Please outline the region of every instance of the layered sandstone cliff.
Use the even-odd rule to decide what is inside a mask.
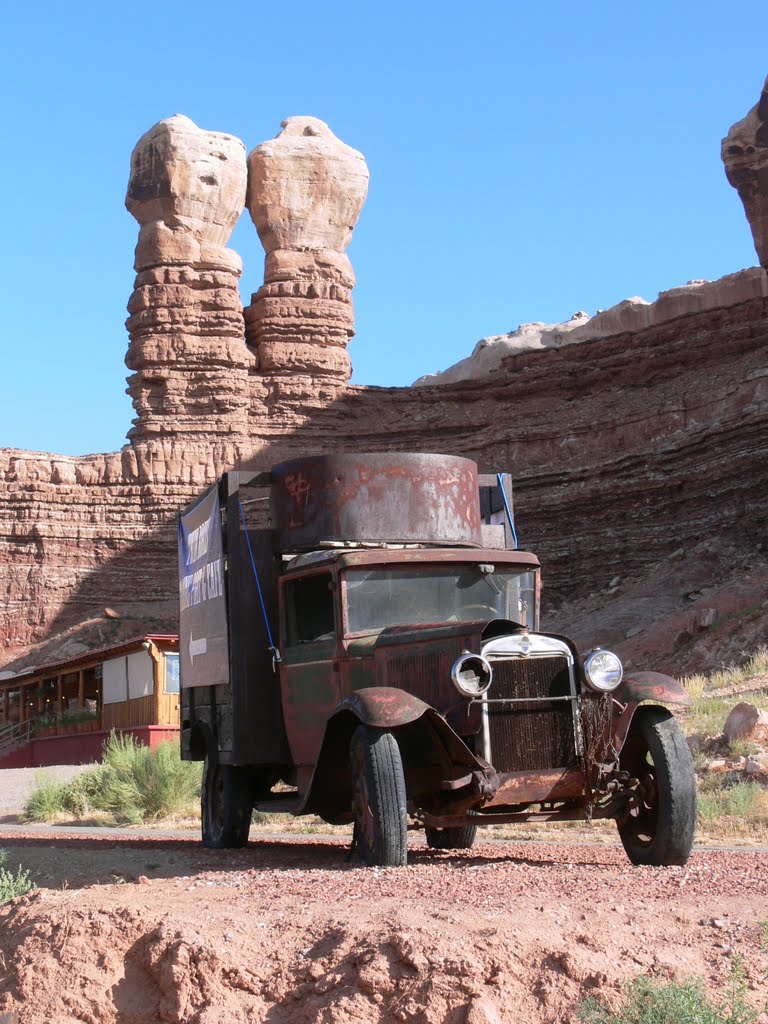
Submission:
[[[5,585],[0,621],[5,670],[145,629],[173,629],[176,618],[176,511],[223,470],[236,466],[260,468],[308,451],[441,451],[475,458],[483,470],[510,469],[514,472],[517,524],[522,544],[538,552],[544,565],[550,625],[573,629],[580,641],[617,642],[648,666],[695,668],[702,649],[710,660],[732,655],[727,645],[690,644],[684,639],[710,605],[722,604],[722,616],[751,609],[737,642],[749,650],[768,620],[768,610],[752,597],[768,581],[766,495],[768,489],[768,302],[764,271],[756,269],[717,282],[663,294],[655,304],[631,302],[592,319],[518,334],[475,360],[469,371],[446,375],[438,386],[390,389],[349,386],[346,344],[353,330],[350,291],[355,280],[345,252],[368,185],[364,161],[313,118],[289,119],[277,139],[256,149],[246,165],[243,144],[178,117],[161,122],[141,139],[133,156],[127,204],[140,225],[127,361],[136,416],[126,447],[117,453],[76,458],[7,450],[0,452],[0,557]],[[236,288],[241,263],[226,244],[247,192],[248,206],[266,249],[265,283],[243,316]]]

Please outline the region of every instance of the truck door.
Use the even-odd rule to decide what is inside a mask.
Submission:
[[[341,698],[337,654],[336,614],[331,572],[321,572],[284,582],[282,596],[285,639],[280,669],[283,709],[287,736],[294,764],[298,766],[313,766],[319,753],[327,720]]]

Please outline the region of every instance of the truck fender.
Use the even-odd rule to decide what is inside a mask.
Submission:
[[[676,680],[668,675],[649,671],[641,671],[625,675],[620,685],[613,693],[614,698],[622,703],[639,703],[645,701],[653,701],[659,703],[689,706],[693,703],[682,685]]]
[[[349,766],[349,753],[352,736],[359,725],[391,730],[396,734],[400,745],[407,782],[410,771],[416,768],[411,751],[419,751],[419,760],[440,764],[448,770],[453,766],[461,766],[465,771],[484,770],[482,765],[440,714],[420,699],[396,688],[374,687],[357,691],[344,698],[328,720],[318,759],[304,800],[297,814],[316,813],[334,824],[346,824],[352,820],[352,793]]]
[[[400,689],[393,687],[371,687],[356,691],[344,698],[334,711],[334,716],[344,711],[350,711],[360,723],[376,728],[392,729],[416,721],[431,707],[418,698]]]
[[[622,749],[638,707],[643,702],[651,702],[689,707],[693,702],[681,684],[673,678],[663,674],[654,672],[637,672],[624,677],[622,682],[612,695],[614,699],[614,709],[612,721],[612,741],[617,752]]]

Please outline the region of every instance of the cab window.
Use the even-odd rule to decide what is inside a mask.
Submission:
[[[332,639],[335,634],[334,608],[331,573],[323,573],[287,582],[284,589],[284,601],[286,624],[286,641],[289,646],[309,643],[320,640]]]

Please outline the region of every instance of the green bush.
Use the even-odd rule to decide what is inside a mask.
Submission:
[[[200,764],[181,761],[178,746],[169,740],[152,749],[136,742],[131,735],[116,734],[114,730],[105,744],[102,763],[87,769],[66,784],[58,783],[44,772],[37,780],[26,809],[26,815],[30,820],[47,821],[67,812],[78,818],[86,818],[95,814],[112,824],[140,824],[188,811],[198,798],[201,778]]]
[[[752,1024],[760,1017],[760,1012],[752,1009],[745,999],[745,985],[739,962],[735,960],[732,967],[731,978],[725,998],[720,1002],[713,1002],[697,981],[666,981],[641,976],[625,988],[622,1006],[616,1011],[611,1010],[594,997],[588,997],[577,1009],[577,1021],[581,1024]]]
[[[719,819],[733,819],[732,828],[736,822],[747,826],[768,824],[768,792],[756,782],[742,780],[724,773],[718,773],[705,776],[699,781],[698,814],[700,822],[709,822]]]
[[[161,742],[154,750],[135,742],[131,735],[118,735],[113,732],[105,745],[97,808],[109,813],[118,822],[136,824],[169,816],[184,810],[197,799],[200,786],[200,764],[181,761],[178,746],[170,741]]]
[[[35,783],[25,809],[25,816],[28,820],[40,822],[52,820],[65,811],[65,802],[66,784],[60,783],[49,772],[38,772],[35,777]]]
[[[6,851],[0,850],[0,906],[18,896],[24,895],[37,887],[31,880],[28,871],[23,871],[19,865],[16,875],[6,869],[4,865],[7,859]]]
[[[67,811],[79,818],[89,817],[97,808],[98,796],[100,790],[101,766],[95,765],[80,773],[64,786],[64,803]]]
[[[751,781],[739,781],[727,792],[726,809],[728,814],[733,817],[744,818],[753,816],[758,810],[763,794],[763,788],[758,783]]]

